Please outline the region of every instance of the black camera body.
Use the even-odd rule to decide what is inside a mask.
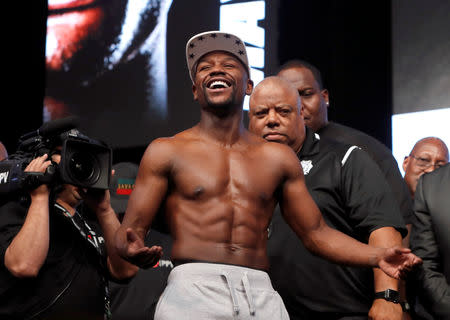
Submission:
[[[72,130],[66,133],[68,137],[64,138],[61,153],[61,161],[59,165],[59,175],[62,182],[85,188],[98,189],[103,189],[105,190],[109,188],[111,174],[112,160],[112,151],[109,147],[95,140],[82,136],[77,132]]]
[[[50,130],[39,129],[35,132],[22,136],[16,153],[9,156],[6,160],[0,161],[0,194],[7,194],[18,191],[31,190],[44,183],[52,185],[69,184],[84,188],[108,190],[111,176],[112,156],[112,150],[102,142],[92,139],[82,134],[76,129],[66,130],[73,125],[71,120],[50,125]],[[56,151],[61,154],[61,160],[59,164],[53,162],[47,169],[45,173],[29,172],[24,172],[27,165],[35,158],[44,154],[50,155]]]

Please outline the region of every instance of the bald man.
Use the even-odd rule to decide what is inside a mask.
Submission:
[[[405,172],[404,178],[410,193],[411,198],[414,199],[414,213],[416,217],[413,221],[411,236],[411,248],[419,255],[424,258],[425,264],[415,275],[414,281],[408,281],[409,300],[414,303],[412,311],[421,319],[435,319],[438,315],[438,309],[444,310],[437,300],[441,299],[445,300],[450,293],[445,294],[445,285],[440,283],[447,283],[441,272],[442,268],[435,267],[444,261],[438,251],[447,252],[439,247],[439,243],[443,248],[448,241],[443,241],[441,235],[449,231],[445,227],[450,223],[443,212],[448,213],[448,205],[438,213],[432,210],[431,198],[442,200],[446,197],[442,195],[433,197],[429,194],[449,193],[445,186],[441,188],[442,182],[438,182],[437,188],[429,181],[438,181],[439,177],[426,180],[428,182],[421,186],[419,194],[415,195],[419,180],[426,173],[430,173],[447,164],[449,160],[449,152],[445,142],[436,137],[426,137],[416,142],[410,153],[403,161],[403,168]],[[450,308],[449,303],[445,308]],[[437,225],[435,221],[441,221]],[[417,299],[412,296],[418,295]],[[440,241],[436,241],[439,237]]]
[[[0,142],[0,161],[1,161],[7,158],[8,156],[7,150],[6,149],[2,142]]]
[[[295,152],[301,162],[307,188],[323,215],[325,220],[331,227],[359,240],[380,247],[401,245],[402,235],[406,235],[406,228],[395,200],[379,168],[366,152],[355,146],[324,139],[310,129],[306,128],[298,92],[287,80],[279,77],[267,77],[256,87],[250,99],[249,130],[268,141],[286,144]],[[268,254],[271,262],[270,275],[273,283],[283,299],[291,319],[313,320],[322,319],[349,320],[379,319],[402,320],[402,308],[398,300],[399,281],[389,278],[376,270],[334,265],[309,253],[283,220],[280,211],[276,210],[273,217],[268,245]],[[285,274],[289,269],[289,277]]]
[[[411,197],[414,198],[417,185],[419,179],[424,173],[428,173],[433,171],[437,168],[442,166],[449,162],[449,151],[444,141],[436,137],[426,137],[416,142],[416,143],[408,156],[406,156],[403,162],[403,169],[405,172],[404,178],[410,192]]]

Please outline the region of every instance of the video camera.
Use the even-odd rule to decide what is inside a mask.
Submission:
[[[77,118],[70,117],[44,123],[38,130],[28,133],[20,137],[17,152],[9,156],[6,160],[0,161],[0,195],[23,190],[31,190],[44,183],[53,185],[62,184],[69,184],[84,188],[97,189],[108,189],[110,180],[112,160],[112,150],[103,143],[81,134],[77,129]],[[57,150],[60,146],[61,160],[58,166],[54,161],[47,169],[45,173],[29,172],[23,172],[27,165],[35,158],[44,154],[50,155]]]

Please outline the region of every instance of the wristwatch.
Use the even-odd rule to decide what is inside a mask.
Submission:
[[[384,299],[387,301],[395,303],[400,303],[400,296],[398,291],[390,289],[387,289],[387,290],[375,293],[375,299]]]

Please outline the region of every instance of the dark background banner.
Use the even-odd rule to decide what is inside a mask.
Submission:
[[[383,2],[337,1],[266,1],[266,18],[258,23],[265,31],[266,51],[264,73],[269,75],[274,73],[278,65],[290,59],[299,58],[310,61],[322,71],[325,84],[330,92],[329,118],[369,133],[391,147],[391,118],[394,100],[398,112],[408,112],[408,91],[420,91],[410,85],[407,71],[412,68],[397,68],[398,61],[405,61],[402,55],[408,54],[399,47],[399,43],[421,43],[410,33],[407,37],[396,21],[407,21],[421,14],[423,25],[434,19],[437,12],[421,10],[420,1]],[[143,99],[134,92],[144,92],[148,84],[147,76],[153,73],[138,63],[140,59],[132,60],[122,68],[114,69],[109,79],[97,83],[96,90],[81,90],[68,86],[63,93],[70,93],[83,111],[81,129],[89,135],[106,140],[114,149],[115,162],[125,160],[138,161],[147,144],[156,137],[171,135],[195,124],[199,115],[198,107],[192,99],[191,84],[185,64],[185,42],[193,35],[200,32],[219,28],[220,5],[251,2],[247,1],[189,1],[173,0],[167,16],[167,106],[154,105],[152,110],[163,110],[160,114],[143,111],[138,102]],[[12,12],[21,12],[21,22],[26,33],[10,33],[7,41],[12,63],[8,67],[8,79],[5,88],[6,95],[12,97],[12,103],[4,107],[0,137],[11,153],[15,150],[18,137],[22,134],[37,129],[48,114],[43,112],[44,98],[52,81],[58,85],[66,85],[61,81],[49,76],[45,68],[45,48],[47,13],[47,1],[38,0],[29,2],[26,10],[18,5]],[[448,66],[448,36],[446,45],[435,44],[441,51],[433,51],[437,64],[432,67],[445,71]],[[434,36],[416,30],[417,37],[428,38]],[[409,10],[398,10],[407,3]],[[417,61],[421,55],[415,50]],[[426,65],[422,65],[422,70],[429,70]],[[412,50],[410,45],[404,49]],[[431,90],[428,95],[434,96]]]

